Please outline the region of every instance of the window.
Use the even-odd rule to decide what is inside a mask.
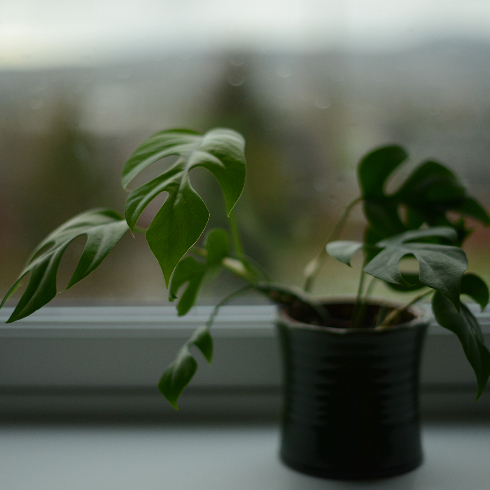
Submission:
[[[438,158],[459,173],[487,205],[489,110],[487,83],[490,48],[487,28],[490,10],[484,3],[413,2],[402,6],[385,1],[272,2],[230,2],[208,1],[115,3],[109,0],[88,4],[42,4],[25,0],[1,8],[0,109],[0,253],[3,258],[0,291],[8,290],[34,245],[70,216],[91,207],[108,206],[122,212],[125,196],[118,181],[122,164],[142,139],[161,128],[189,126],[202,132],[214,126],[229,126],[242,132],[247,139],[248,181],[239,209],[240,227],[249,252],[269,269],[275,280],[300,284],[304,265],[319,249],[335,219],[356,187],[353,169],[359,157],[374,146],[395,141],[407,147],[415,163],[426,157]],[[59,301],[112,304],[119,302],[162,304],[166,295],[158,266],[140,235],[134,239],[127,237],[94,275],[59,297]],[[490,263],[486,251],[487,231],[477,232],[468,246],[478,255],[471,266],[490,277]],[[220,225],[221,201],[213,203],[214,181],[203,171],[198,180],[207,201],[218,213],[211,226]],[[75,246],[61,269],[60,290],[66,282],[78,253]],[[327,277],[317,291],[332,292]],[[336,290],[352,292],[347,278]],[[345,267],[332,272],[348,278]],[[347,234],[355,235],[357,227],[355,220]],[[142,219],[145,224],[152,219],[151,211]]]
[[[122,211],[125,197],[118,180],[122,164],[142,139],[161,128],[188,126],[200,131],[226,125],[242,132],[247,140],[248,175],[247,190],[239,204],[240,226],[248,252],[266,267],[277,281],[300,283],[304,265],[316,253],[346,202],[345,196],[355,192],[354,168],[359,157],[374,146],[395,141],[407,147],[415,163],[429,156],[445,162],[461,175],[488,208],[490,104],[487,82],[490,57],[489,8],[484,2],[412,2],[403,6],[385,0],[306,2],[291,0],[280,2],[163,1],[72,3],[43,3],[24,0],[0,7],[0,293],[6,293],[35,244],[67,218],[90,207],[107,206]],[[182,339],[173,327],[157,334],[154,325],[173,320],[165,308],[155,321],[151,308],[166,304],[166,294],[160,271],[142,236],[127,237],[92,276],[55,300],[62,310],[48,309],[14,328],[3,326],[4,346],[2,391],[12,398],[28,391],[43,404],[43,386],[56,398],[59,388],[77,393],[90,390],[102,399],[106,388],[124,380],[121,393],[149,393],[169,357],[155,353],[152,369],[143,374],[141,363],[134,370],[115,361],[114,375],[94,373],[94,378],[70,378],[70,368],[50,370],[54,378],[32,380],[37,361],[45,363],[60,337],[63,347],[59,352],[69,360],[74,344],[85,345],[85,355],[102,360],[100,336],[114,345],[114,356],[127,356],[139,344],[170,336],[168,351],[174,353]],[[489,278],[488,229],[471,237],[472,269]],[[142,338],[139,325],[114,325],[112,316],[121,317],[134,305],[147,305]],[[197,185],[219,217],[209,225],[220,225],[221,202],[213,202],[214,182],[203,171]],[[81,243],[76,242],[62,264],[58,288],[66,285]],[[348,271],[331,263],[337,292],[352,293]],[[272,330],[257,326],[261,349],[273,349]],[[327,294],[333,291],[327,274],[316,290]],[[209,296],[231,287],[225,276],[221,286],[210,285]],[[257,325],[246,307],[241,313],[245,325]],[[49,349],[24,359],[28,347]],[[246,335],[248,326],[222,335]],[[272,313],[265,305],[259,314],[270,320]],[[359,233],[355,218],[346,234]],[[268,386],[276,386],[279,373],[274,371]],[[447,367],[431,360],[435,372]],[[216,396],[229,385],[216,384]],[[206,385],[205,373],[194,389]],[[456,383],[468,385],[464,374]],[[141,219],[151,221],[151,212]]]

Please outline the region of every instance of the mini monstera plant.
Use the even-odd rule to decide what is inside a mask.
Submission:
[[[467,272],[468,262],[462,246],[471,231],[468,222],[490,225],[490,218],[481,205],[469,195],[461,182],[448,168],[434,161],[427,161],[416,167],[395,192],[387,194],[386,182],[407,158],[407,154],[400,146],[387,146],[374,150],[362,159],[357,170],[360,193],[346,207],[324,248],[305,268],[305,282],[303,288],[275,284],[243,252],[232,211],[244,188],[246,173],[244,153],[245,144],[241,135],[229,129],[214,129],[203,135],[187,130],[167,130],[156,133],[141,144],[125,164],[122,173],[122,186],[126,189],[140,172],[158,160],[174,157],[162,173],[129,192],[123,216],[109,209],[95,209],[74,217],[53,232],[39,244],[2,303],[12,295],[25,277],[30,276],[27,285],[8,321],[13,322],[28,316],[52,300],[57,293],[56,278],[61,258],[72,241],[83,234],[87,241],[67,288],[72,286],[93,272],[126,233],[144,232],[149,247],[159,264],[172,300],[177,300],[178,315],[185,315],[195,303],[204,279],[223,267],[243,279],[244,286],[218,303],[207,323],[197,330],[183,346],[161,377],[159,388],[172,405],[177,408],[177,400],[197,369],[197,361],[189,348],[194,344],[211,363],[213,347],[210,329],[219,307],[244,290],[253,289],[279,304],[308,311],[310,321],[320,325],[328,324],[328,313],[310,292],[322,264],[329,255],[349,265],[354,254],[362,254],[364,262],[350,328],[362,328],[366,304],[375,281],[381,281],[398,292],[411,294],[405,305],[379,318],[370,328],[383,329],[395,324],[403,311],[415,302],[432,294],[432,309],[437,323],[456,334],[477,378],[477,399],[484,390],[490,371],[490,354],[484,344],[481,329],[470,308],[460,300],[464,294],[483,308],[487,305],[489,294],[486,283],[475,274]],[[213,174],[222,189],[230,228],[209,230],[202,246],[196,245],[206,228],[210,212],[191,184],[190,174],[195,167],[203,167]],[[364,241],[337,241],[349,213],[357,204],[362,205],[366,221]],[[152,200],[164,191],[169,195],[146,230],[137,225],[140,215]],[[403,268],[406,258],[416,259],[419,269],[410,271]]]

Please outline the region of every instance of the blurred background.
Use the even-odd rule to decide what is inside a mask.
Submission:
[[[161,129],[187,127],[203,132],[219,125],[233,128],[245,135],[248,167],[246,190],[236,210],[246,251],[263,265],[275,280],[300,285],[304,266],[320,249],[344,206],[357,195],[355,167],[361,155],[377,146],[394,142],[405,146],[411,156],[407,169],[430,157],[450,166],[471,188],[473,193],[489,208],[490,92],[490,3],[476,0],[397,3],[384,0],[250,0],[246,2],[215,0],[141,0],[137,2],[107,0],[75,2],[20,0],[0,4],[0,295],[4,295],[16,279],[32,249],[43,238],[72,215],[94,207],[110,207],[122,213],[126,196],[118,180],[124,162],[143,139]],[[57,304],[165,304],[168,298],[159,268],[142,235],[127,235],[95,273],[56,299]],[[330,261],[317,285],[316,293],[353,293],[359,272]],[[216,216],[210,226],[225,225],[223,205],[213,178],[203,170],[195,169],[193,183]],[[477,230],[469,241],[470,269],[490,279],[489,230]],[[59,290],[67,285],[84,242],[80,238],[68,250],[59,270]],[[203,302],[234,285],[233,279],[225,275],[208,286]],[[363,231],[359,213],[353,217],[343,236],[356,239]],[[155,206],[141,218],[141,225],[149,225]]]

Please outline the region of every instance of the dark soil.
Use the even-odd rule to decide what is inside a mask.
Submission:
[[[292,318],[302,323],[339,328],[351,328],[355,305],[353,302],[347,302],[329,303],[319,303],[317,310],[307,303],[301,302],[295,302],[286,308],[286,312]],[[393,307],[377,304],[368,304],[363,306],[363,320],[357,324],[357,328],[373,328],[380,324],[385,316],[395,309]],[[412,313],[405,311],[398,318],[394,324],[406,323],[415,317]],[[320,314],[318,310],[319,308],[325,312],[325,320]]]

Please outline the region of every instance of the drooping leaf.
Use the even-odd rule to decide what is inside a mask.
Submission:
[[[198,261],[193,257],[188,256],[182,259],[177,266],[171,280],[169,290],[169,299],[172,301],[178,298],[178,290],[185,284],[187,284],[179,299],[176,308],[179,316],[183,316],[192,308],[195,303],[198,293],[206,272],[206,264]]]
[[[312,301],[310,297],[301,290],[295,287],[286,286],[281,284],[269,283],[259,283],[254,285],[254,289],[266,295],[270,300],[279,305],[282,305],[298,307],[304,307],[315,311],[322,320],[327,321],[330,315],[326,308],[316,301]]]
[[[205,228],[209,217],[209,212],[201,199],[189,185],[182,188],[178,196],[174,194],[169,196],[154,218],[146,233],[146,237],[149,247],[159,262],[167,287],[173,271],[178,263],[185,254],[198,240]]]
[[[280,284],[272,283],[259,283],[253,286],[256,290],[264,294],[277,304],[286,305],[292,304],[295,301],[303,302],[306,301],[306,297],[302,290],[295,287],[292,287]]]
[[[213,341],[209,331],[209,329],[206,325],[205,327],[201,327],[196,330],[193,335],[189,341],[189,345],[194,345],[200,350],[202,354],[205,358],[208,363],[212,363],[213,351]]]
[[[333,257],[339,261],[347,265],[351,266],[351,261],[354,254],[361,249],[365,248],[365,246],[362,242],[346,240],[340,240],[338,241],[329,242],[326,247],[327,252]]]
[[[75,217],[65,223],[53,232],[37,246],[29,262],[3,300],[2,305],[16,290],[24,276],[30,275],[27,287],[7,322],[12,322],[28,316],[52,300],[57,295],[56,276],[61,259],[67,247],[73,240],[82,235],[86,235],[87,239],[85,246],[76,268],[68,285],[68,289],[91,273],[104,259],[129,229],[125,220],[116,212],[106,209],[97,209],[86,212]]]
[[[482,311],[487,305],[489,301],[489,290],[486,283],[480,277],[475,274],[471,273],[463,274],[461,285],[461,294],[465,294],[471,297],[474,301],[478,303]]]
[[[176,299],[180,288],[185,284],[187,284],[181,296],[177,305],[177,309],[179,316],[185,315],[192,307],[195,303],[200,287],[206,275],[212,274],[221,266],[221,262],[229,253],[229,240],[228,235],[224,230],[216,229],[210,232],[206,238],[205,247],[206,252],[205,261],[201,262],[192,257],[186,257],[180,261],[175,270],[170,284],[169,293],[170,300]]]
[[[197,362],[190,352],[186,343],[180,350],[176,358],[165,370],[160,379],[158,386],[159,390],[176,410],[178,410],[178,399],[185,388],[191,380],[195,373],[198,367]]]
[[[168,197],[147,231],[147,242],[159,263],[167,284],[176,265],[197,240],[205,229],[209,216],[207,208],[202,200],[192,187],[189,178],[190,171],[197,167],[203,167],[210,171],[218,181],[225,197],[227,212],[230,213],[242,192],[245,180],[244,140],[240,134],[228,129],[214,129],[203,135],[185,130],[172,130],[159,132],[152,136],[139,147],[124,166],[122,178],[124,188],[143,170],[156,161],[169,156],[178,156],[177,160],[166,171],[132,191],[127,198],[125,214],[129,226],[133,230],[139,217],[148,204],[160,193],[167,192]]]
[[[176,358],[166,369],[162,375],[158,385],[160,391],[176,410],[178,407],[178,399],[186,386],[188,385],[195,373],[198,367],[197,362],[189,349],[190,345],[195,345],[202,353],[208,363],[211,363],[213,352],[213,342],[208,327],[200,327],[195,331],[193,335],[184,345],[180,350]]]
[[[363,268],[365,272],[377,278],[387,282],[406,286],[407,282],[400,271],[399,264],[402,258],[409,256],[413,256],[417,259],[419,267],[419,279],[421,283],[440,292],[452,302],[459,312],[459,299],[461,278],[467,267],[467,260],[464,251],[456,246],[424,242],[428,238],[436,238],[455,239],[457,233],[451,228],[435,228],[408,231],[377,243],[376,246],[382,250]]]
[[[490,354],[483,342],[483,336],[479,325],[476,319],[466,305],[462,304],[459,312],[457,312],[452,303],[440,293],[436,292],[433,296],[432,301],[432,307],[436,321],[440,325],[456,334],[463,348],[465,355],[473,369],[475,373],[477,382],[477,391],[476,400],[482,394],[487,382],[490,372]]]

